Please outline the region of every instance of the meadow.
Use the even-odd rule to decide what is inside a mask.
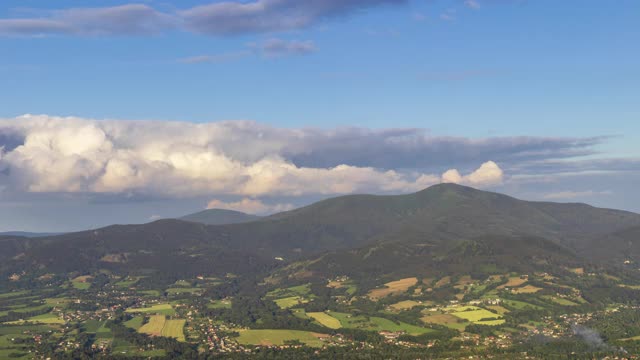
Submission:
[[[321,339],[328,337],[328,335],[315,333],[306,331],[292,330],[276,330],[264,329],[262,330],[240,330],[238,331],[240,335],[236,338],[239,343],[246,345],[263,345],[267,346],[272,345],[284,345],[285,342],[290,341],[299,341],[311,347],[320,347],[324,345],[324,343]]]
[[[175,315],[175,311],[170,304],[157,304],[150,307],[142,308],[135,308],[127,309],[126,312],[131,313],[151,313],[167,315]]]
[[[348,328],[375,331],[404,331],[411,335],[418,335],[432,332],[433,330],[416,326],[402,322],[397,323],[388,319],[377,317],[368,317],[360,315],[355,316],[347,313],[333,312],[332,311],[331,316],[339,320],[343,328]]]
[[[322,325],[328,328],[333,329],[338,329],[342,327],[341,322],[337,319],[326,313],[322,312],[310,312],[305,314],[312,318]]]

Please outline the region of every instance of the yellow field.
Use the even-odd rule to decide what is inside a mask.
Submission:
[[[405,300],[407,301],[403,301],[390,305],[389,307],[396,311],[407,310],[412,309],[413,307],[421,305],[419,302],[411,300]]]
[[[498,325],[504,323],[504,320],[502,319],[502,315],[496,314],[484,309],[478,307],[470,306],[464,306],[466,307],[452,308],[451,314],[459,318],[467,320],[470,322],[483,325]]]
[[[306,314],[308,315],[308,316],[314,319],[319,323],[324,326],[331,329],[338,329],[342,327],[342,326],[339,320],[323,312],[311,312]]]
[[[166,320],[161,332],[162,336],[167,337],[175,338],[179,341],[186,341],[185,336],[183,331],[186,321],[187,320],[182,319],[178,320]]]
[[[404,293],[411,287],[418,283],[418,278],[412,277],[390,282],[385,284],[385,288],[376,289],[369,291],[368,297],[373,300],[377,300],[392,294],[400,294]]]
[[[142,326],[138,331],[142,333],[154,336],[161,336],[165,325],[166,319],[164,315],[154,315],[150,317],[149,322]]]
[[[535,293],[543,289],[541,288],[530,285],[526,285],[526,286],[518,288],[512,289],[512,292],[515,294],[528,294]]]
[[[497,287],[498,290],[503,289],[509,287],[509,288],[513,287],[517,287],[522,285],[528,281],[527,279],[522,279],[519,277],[509,277],[508,282],[504,284]]]

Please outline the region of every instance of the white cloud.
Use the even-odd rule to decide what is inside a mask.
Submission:
[[[292,204],[266,204],[258,199],[244,198],[236,202],[225,202],[220,200],[214,199],[209,202],[206,209],[220,209],[233,210],[251,214],[269,214],[291,210],[296,207]]]
[[[478,169],[466,176],[462,176],[456,169],[449,170],[442,175],[441,181],[444,183],[454,183],[480,187],[484,186],[497,185],[503,183],[504,174],[502,169],[493,161],[488,161],[483,164]]]
[[[341,165],[322,167],[296,165],[291,159],[293,155],[307,152],[307,130],[274,128],[247,121],[236,121],[200,124],[182,122],[142,121],[98,121],[85,119],[27,115],[14,119],[0,120],[0,132],[21,138],[11,140],[20,144],[4,152],[0,161],[0,183],[15,192],[52,193],[134,193],[152,196],[189,197],[231,195],[247,197],[274,196],[328,195],[360,192],[406,192],[417,191],[444,180],[449,182],[452,177],[414,171],[383,170],[369,166]],[[503,172],[497,164],[491,161],[484,164],[477,170],[455,181],[478,187],[494,185],[502,180]]]

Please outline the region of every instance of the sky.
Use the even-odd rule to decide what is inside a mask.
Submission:
[[[211,208],[228,208],[262,215],[287,210],[325,198],[354,193],[396,194],[413,192],[441,182],[453,182],[536,201],[580,202],[640,212],[640,66],[640,3],[634,0],[304,0],[154,1],[3,0],[0,11],[0,231],[71,231],[121,223],[141,223]]]

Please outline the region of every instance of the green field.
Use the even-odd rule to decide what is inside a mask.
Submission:
[[[314,319],[319,323],[324,326],[331,329],[338,329],[342,327],[341,322],[337,319],[328,314],[327,314],[323,312],[309,312],[311,313],[306,313],[308,316]]]
[[[114,284],[116,285],[116,286],[124,288],[128,288],[137,283],[141,278],[142,277],[128,277]]]
[[[137,330],[141,328],[144,322],[144,317],[140,316],[137,316],[125,322],[124,321],[124,325],[132,329]]]
[[[32,358],[28,352],[17,348],[12,348],[10,349],[0,349],[0,359],[30,359]]]
[[[161,332],[162,336],[167,337],[171,337],[176,339],[179,341],[186,341],[183,329],[187,320],[181,319],[179,320],[166,320]]]
[[[356,316],[346,313],[332,312],[331,316],[339,320],[343,328],[348,328],[375,331],[404,331],[411,335],[418,335],[432,332],[433,330],[401,322],[396,323],[388,319],[377,317]]]
[[[540,310],[544,309],[543,307],[525,302],[513,300],[505,300],[502,302],[502,306],[509,307],[510,307],[517,310],[521,310],[529,308],[530,309],[536,310]]]
[[[277,299],[273,301],[282,309],[286,309],[303,304],[308,303],[308,300],[298,296],[295,296],[291,297]]]
[[[66,322],[57,315],[57,314],[52,313],[48,313],[46,314],[40,315],[32,317],[27,319],[27,321],[40,323],[47,324],[62,324]]]
[[[17,291],[4,293],[0,294],[0,299],[4,299],[16,297],[19,297],[28,293],[28,291],[24,290],[26,291]]]
[[[576,303],[567,299],[548,295],[542,296],[542,298],[543,298],[557,304],[564,306],[575,306],[580,305]]]
[[[307,316],[305,309],[298,308],[296,309],[290,309],[290,310],[295,317],[302,319],[309,319],[309,316]]]
[[[304,284],[306,285],[301,285],[283,289],[277,289],[266,294],[266,296],[270,298],[276,298],[296,296],[302,296],[309,295],[311,292],[310,284]]]
[[[275,345],[284,345],[285,341],[292,341],[297,340],[311,347],[320,347],[324,345],[324,341],[320,339],[326,335],[304,331],[294,330],[239,330],[239,336],[237,340],[240,344],[247,345],[262,345],[266,346]]]
[[[473,323],[483,325],[500,325],[506,321],[502,319],[502,315],[496,314],[485,309],[473,306],[466,306],[458,308],[453,308],[450,314]]]
[[[170,304],[158,304],[150,307],[142,308],[131,308],[126,310],[126,312],[131,313],[153,313],[167,315],[175,315],[175,311]]]

